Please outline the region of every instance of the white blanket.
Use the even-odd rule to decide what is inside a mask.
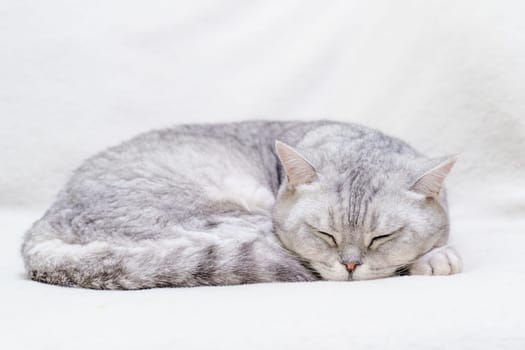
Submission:
[[[241,1],[147,1],[113,0],[80,2],[53,0],[37,2],[6,0],[0,6],[0,221],[2,229],[0,237],[1,349],[200,349],[331,349],[391,349],[525,349],[525,164],[525,1],[358,1]],[[259,285],[213,288],[148,290],[136,292],[101,292],[48,286],[25,280],[19,249],[24,230],[42,214],[73,169],[87,156],[145,130],[181,123],[230,121],[248,119],[316,119],[320,118],[359,122],[407,140],[423,152],[436,156],[460,152],[460,160],[447,181],[451,207],[452,241],[464,258],[465,273],[448,277],[405,277],[363,282]]]

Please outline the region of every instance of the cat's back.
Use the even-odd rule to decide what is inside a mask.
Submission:
[[[182,222],[190,220],[198,214],[204,216],[230,211],[270,213],[280,181],[279,164],[274,152],[275,140],[284,135],[302,135],[321,123],[279,122],[269,122],[262,121],[219,124],[184,125],[172,128],[150,131],[97,154],[84,162],[74,173],[50,210],[49,216],[64,217],[67,222],[78,222],[76,231],[95,225],[101,225],[107,231],[107,221],[114,222],[118,217],[132,223],[131,215],[155,218],[161,216]]]
[[[182,125],[171,128],[149,131],[99,153],[88,159],[79,167],[72,177],[70,185],[90,179],[95,179],[100,183],[108,182],[115,184],[131,181],[167,182],[199,183],[204,190],[207,184],[226,182],[231,175],[249,174],[276,190],[275,180],[266,170],[276,168],[276,161],[273,148],[276,138],[288,129],[294,129],[301,126],[308,126],[304,123],[268,122],[267,121],[215,124],[194,124]]]
[[[273,190],[277,190],[275,180],[267,171],[276,169],[277,163],[274,150],[275,140],[281,139],[292,144],[297,143],[307,132],[331,122],[322,121],[312,122],[289,122],[251,121],[219,124],[190,124],[146,132],[97,154],[86,160],[73,176],[72,180],[95,176],[100,181],[133,178],[141,178],[146,175],[171,176],[193,181],[206,178],[210,176],[215,179],[226,177],[227,172],[232,173],[247,172],[267,182]],[[216,172],[211,172],[212,167]]]

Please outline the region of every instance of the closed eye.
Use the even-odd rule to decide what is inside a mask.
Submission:
[[[319,234],[324,236],[332,241],[335,246],[337,246],[337,242],[334,236],[326,232],[322,231],[317,231]]]
[[[386,242],[394,238],[395,235],[402,231],[404,227],[402,227],[390,233],[385,235],[381,235],[373,237],[368,246],[368,249],[372,248],[373,244],[374,245],[376,246]]]

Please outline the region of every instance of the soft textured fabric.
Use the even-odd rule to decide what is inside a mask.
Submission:
[[[318,348],[322,347],[419,349],[423,348],[523,348],[525,341],[524,304],[525,188],[525,64],[525,3],[521,1],[300,1],[163,1],[27,2],[11,0],[0,4],[0,79],[0,198],[2,233],[0,240],[1,292],[5,307],[0,319],[5,334],[0,340],[1,348],[116,348],[202,348],[211,344],[217,348]],[[465,272],[453,277],[409,277],[343,284],[335,283],[259,285],[235,287],[108,293],[58,288],[24,280],[19,250],[23,232],[40,216],[71,172],[85,157],[143,131],[179,123],[226,121],[263,118],[308,120],[326,118],[363,123],[399,137],[431,156],[460,153],[459,161],[447,181],[452,220],[451,240],[464,258]],[[316,312],[303,313],[302,303],[316,303]]]

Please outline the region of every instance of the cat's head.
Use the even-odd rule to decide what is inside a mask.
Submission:
[[[346,172],[332,171],[326,166],[318,170],[301,154],[286,144],[277,141],[276,149],[286,174],[286,182],[279,191],[273,213],[276,232],[284,246],[309,264],[326,280],[359,280],[391,276],[434,247],[445,244],[448,237],[449,224],[443,187],[443,181],[455,162],[453,157],[438,159],[414,159],[393,171],[387,170],[367,175],[367,169],[349,166]]]

